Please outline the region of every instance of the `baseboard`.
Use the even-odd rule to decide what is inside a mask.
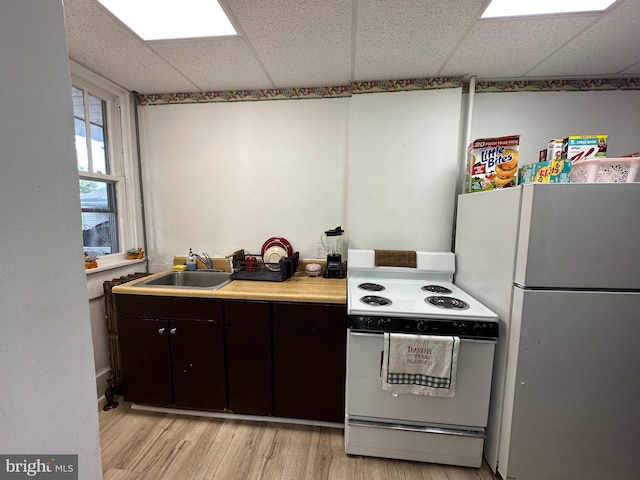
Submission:
[[[177,414],[197,416],[217,418],[240,420],[258,421],[276,423],[282,423],[323,427],[344,429],[344,423],[318,421],[289,418],[252,415],[192,410],[176,408],[161,407],[142,405],[133,403],[130,408],[133,410],[138,410],[173,414]]]
[[[104,396],[107,386],[107,381],[111,374],[111,369],[107,369],[100,372],[96,374],[96,380],[97,398]]]

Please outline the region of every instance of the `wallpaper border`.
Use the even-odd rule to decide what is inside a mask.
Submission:
[[[178,104],[209,103],[281,100],[344,98],[359,94],[424,90],[462,87],[464,93],[468,93],[469,89],[468,77],[460,76],[458,77],[434,77],[410,79],[353,82],[348,85],[321,87],[277,89],[243,90],[174,93],[144,94],[137,93],[136,96],[139,106]],[[610,79],[567,79],[520,81],[477,81],[475,88],[475,93],[537,92],[560,91],[598,91],[621,90],[640,90],[640,77]]]
[[[631,78],[603,79],[567,79],[545,80],[523,81],[481,81],[476,84],[476,93],[500,92],[547,91],[587,91],[618,90],[640,90],[640,78]]]

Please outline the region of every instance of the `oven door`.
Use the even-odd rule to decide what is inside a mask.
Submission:
[[[384,334],[348,330],[347,344],[346,407],[347,417],[364,417],[394,422],[441,424],[452,426],[484,428],[487,422],[495,341],[489,340],[461,339],[458,361],[456,385],[456,393],[454,397],[437,397],[409,394],[396,396],[382,389],[381,371]]]

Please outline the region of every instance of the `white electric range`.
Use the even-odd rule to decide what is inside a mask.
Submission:
[[[452,283],[455,266],[455,255],[449,252],[415,252],[415,266],[376,266],[376,251],[351,249],[349,253],[347,267],[347,310],[348,314],[345,453],[476,467],[481,467],[484,435],[487,420],[495,344],[498,336],[498,319],[496,314]],[[460,337],[455,397],[437,397],[409,394],[394,395],[382,389],[381,368],[384,332],[420,335],[446,335]]]

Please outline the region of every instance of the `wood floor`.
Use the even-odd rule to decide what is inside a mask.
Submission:
[[[329,479],[360,480],[496,480],[486,465],[479,469],[353,456],[344,454],[343,431],[339,429],[286,424],[236,420],[158,413],[130,409],[130,404],[122,401],[116,409],[106,412],[100,410],[100,423],[104,480],[314,480]]]

